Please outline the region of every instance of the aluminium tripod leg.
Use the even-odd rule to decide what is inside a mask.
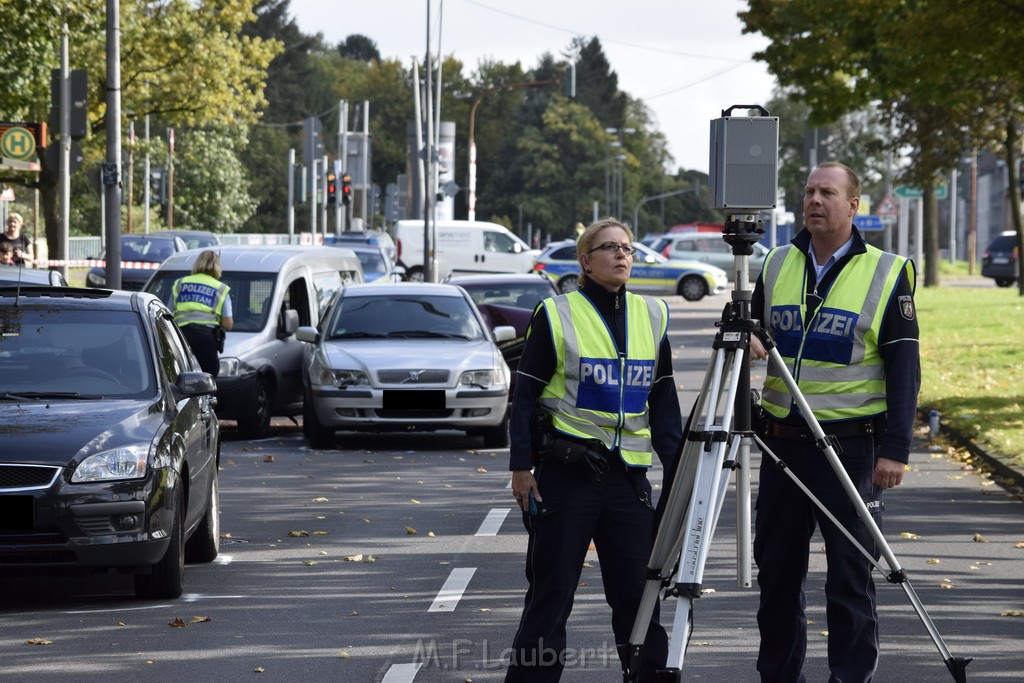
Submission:
[[[729,429],[741,372],[745,372],[744,364],[735,362],[736,349],[718,348],[708,369],[686,433],[686,438],[654,544],[647,572],[647,582],[628,643],[619,646],[625,682],[634,681],[639,672],[642,650],[650,619],[662,585],[672,574],[676,556],[688,582],[686,590],[692,610],[692,600],[700,594],[699,583],[731,468],[723,468],[726,450],[730,446]],[[674,651],[680,665],[689,635],[689,616],[681,632],[674,629],[670,646],[670,664]],[[672,680],[670,670],[662,674],[664,680]],[[678,681],[678,667],[674,667],[675,675]]]
[[[852,536],[825,507],[769,449],[764,449],[783,470],[811,500],[865,556],[869,558],[890,583],[900,584],[954,679],[958,683],[966,683],[966,667],[973,658],[953,657],[943,641],[934,624],[913,588],[907,576],[842,464],[833,446],[833,442],[825,433],[784,362],[777,348],[772,345],[769,349],[769,362],[774,364],[815,438],[817,444],[824,453],[864,525],[889,568],[888,573]]]

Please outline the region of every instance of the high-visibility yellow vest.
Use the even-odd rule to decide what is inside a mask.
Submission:
[[[579,291],[542,301],[551,329],[556,359],[555,374],[541,393],[540,404],[552,414],[552,425],[558,431],[578,438],[599,440],[610,450],[618,448],[624,462],[631,467],[650,467],[652,463],[652,448],[648,409],[648,398],[654,382],[661,342],[667,332],[668,312],[665,302],[629,293],[625,293],[626,347],[621,354],[605,321],[590,300]]]
[[[887,307],[896,287],[901,271],[906,270],[913,291],[915,266],[907,259],[866,245],[866,253],[852,256],[836,277],[828,292],[819,293],[823,298],[811,320],[806,320],[807,275],[805,254],[792,244],[772,250],[764,265],[764,323],[774,337],[779,352],[818,422],[865,418],[884,413],[887,407],[883,363],[878,346],[878,338]],[[762,396],[762,405],[773,417],[784,418],[791,412],[793,399],[775,364],[770,362]]]
[[[219,325],[223,309],[230,288],[209,275],[203,274],[192,274],[176,280],[172,288],[172,299],[174,303],[174,317],[176,324],[180,327],[191,324],[214,326]]]

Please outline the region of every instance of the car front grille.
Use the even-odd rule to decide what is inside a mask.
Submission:
[[[49,487],[59,474],[61,468],[53,466],[21,465],[0,463],[0,490],[27,489],[35,488],[40,489]]]
[[[377,375],[380,383],[387,385],[447,385],[450,374],[449,370],[436,369],[410,370],[406,369],[388,369],[378,371]]]
[[[383,419],[395,420],[428,419],[446,419],[452,417],[454,411],[445,409],[375,409],[374,412],[377,417]]]

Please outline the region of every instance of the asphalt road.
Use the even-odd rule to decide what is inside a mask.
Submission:
[[[526,537],[508,487],[507,450],[483,450],[479,441],[451,432],[399,435],[340,435],[338,451],[308,450],[297,427],[279,420],[272,438],[252,442],[237,440],[226,425],[221,467],[222,553],[217,563],[187,567],[185,596],[173,602],[140,602],[133,597],[131,579],[126,577],[4,579],[0,586],[0,681],[222,680],[386,682],[499,681],[525,593],[523,566]],[[1024,680],[1024,616],[1024,599],[1024,504],[922,440],[916,445],[903,486],[886,494],[886,537],[951,654],[977,658],[967,669],[969,681]],[[692,637],[683,666],[685,680],[755,681],[757,589],[736,587],[734,491],[730,490],[713,540]],[[901,588],[877,578],[883,645],[877,681],[923,682],[951,680],[940,655]],[[569,627],[573,661],[562,680],[572,683],[621,680],[595,552],[587,558]],[[682,404],[689,409],[707,366],[714,326],[727,297],[719,296],[694,304],[672,298],[672,336]],[[826,681],[823,552],[814,542],[808,584],[809,650],[805,672],[809,681]],[[673,600],[663,606],[663,621],[671,622]]]

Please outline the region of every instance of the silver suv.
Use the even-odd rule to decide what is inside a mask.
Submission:
[[[701,232],[684,232],[680,233],[668,233],[655,240],[651,248],[671,260],[688,260],[708,263],[724,270],[733,279],[735,262],[731,247],[724,241],[721,233]],[[753,283],[760,274],[768,249],[760,243],[754,243],[753,253],[748,259],[749,280]]]

